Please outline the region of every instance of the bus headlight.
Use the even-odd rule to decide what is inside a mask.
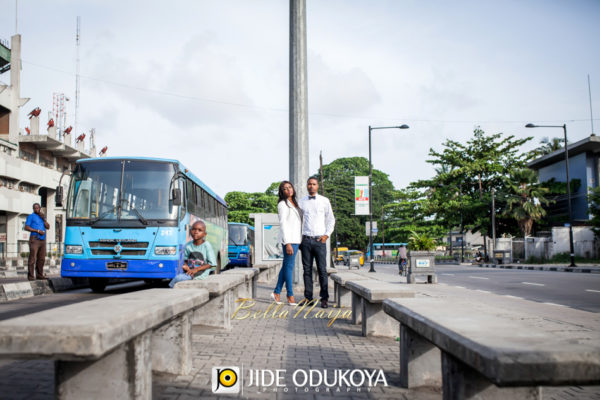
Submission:
[[[80,245],[67,245],[65,251],[66,254],[82,254],[83,252],[83,247]]]
[[[239,256],[239,258],[248,258],[248,254],[246,253],[240,253]]]
[[[154,251],[155,255],[175,255],[176,253],[176,246],[157,246]]]

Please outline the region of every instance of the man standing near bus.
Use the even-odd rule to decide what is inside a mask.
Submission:
[[[32,281],[36,279],[40,280],[47,279],[43,272],[46,254],[46,232],[50,227],[49,223],[46,220],[39,203],[33,203],[33,213],[28,216],[25,223],[25,230],[31,232],[29,240],[28,276],[28,280]],[[35,278],[34,275],[34,265],[35,267]]]
[[[313,260],[316,260],[317,268],[319,277],[321,308],[328,308],[328,277],[326,269],[326,261],[327,255],[326,242],[333,231],[335,223],[333,212],[329,199],[318,194],[319,183],[316,178],[312,177],[307,180],[307,189],[309,194],[301,199],[299,204],[303,214],[302,233],[302,241],[300,245],[302,256],[305,301],[310,303],[313,299],[313,289],[312,270]]]

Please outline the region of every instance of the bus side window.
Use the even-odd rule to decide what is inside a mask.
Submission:
[[[186,214],[186,203],[185,186],[185,181],[180,179],[178,180],[177,181],[177,187],[179,187],[182,193],[182,203],[180,207],[180,220],[183,220]]]
[[[196,205],[194,199],[194,185],[192,181],[188,179],[186,179],[186,190],[187,208],[189,213],[191,214],[195,214],[196,209]]]

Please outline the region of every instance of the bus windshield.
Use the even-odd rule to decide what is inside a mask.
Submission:
[[[70,188],[68,200],[67,218],[76,220],[81,219],[89,220],[93,222],[123,220],[138,220],[145,224],[150,220],[173,220],[177,218],[177,207],[172,206],[169,197],[171,180],[176,171],[174,165],[170,163],[140,160],[101,160],[103,161],[79,163],[74,171]]]
[[[229,245],[240,246],[244,246],[248,245],[247,236],[247,227],[244,225],[229,225]]]

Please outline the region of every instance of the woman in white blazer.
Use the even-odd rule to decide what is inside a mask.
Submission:
[[[296,305],[294,298],[292,276],[295,263],[295,259],[299,245],[302,241],[301,222],[302,215],[296,199],[296,192],[291,182],[287,181],[283,181],[279,186],[278,195],[279,195],[278,212],[280,227],[279,239],[283,246],[284,257],[277,284],[271,297],[277,304],[281,304],[280,295],[284,283],[286,284],[288,305]]]

